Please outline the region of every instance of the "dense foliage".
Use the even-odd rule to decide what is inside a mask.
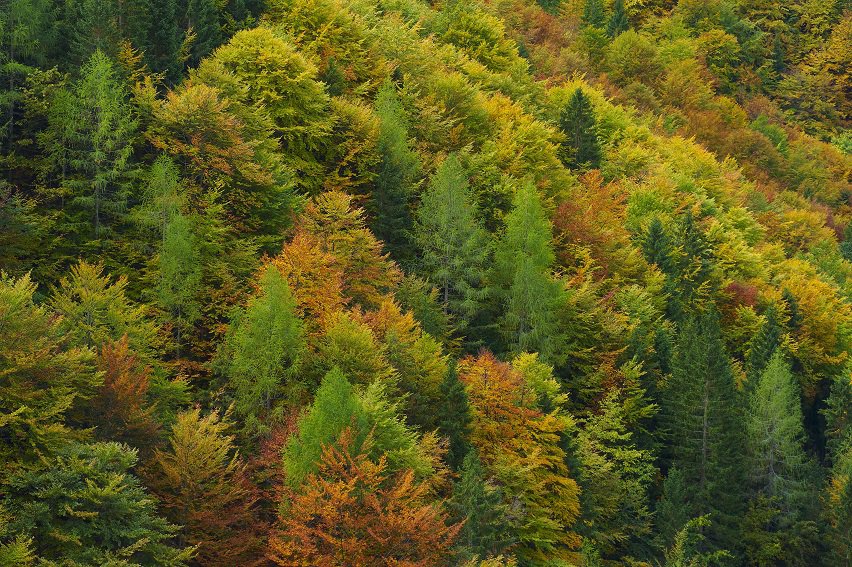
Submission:
[[[852,566],[852,76],[852,10],[842,0],[490,0],[433,2],[402,0],[9,0],[0,4],[0,398],[0,567],[36,565],[584,566]]]

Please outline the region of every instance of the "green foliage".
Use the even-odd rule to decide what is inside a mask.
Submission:
[[[180,357],[183,343],[183,336],[192,332],[192,327],[201,315],[201,308],[198,299],[202,276],[202,268],[199,247],[189,219],[178,212],[166,224],[159,256],[159,280],[156,292],[159,305],[165,310],[172,325],[176,357]]]
[[[59,450],[55,456],[48,460],[46,468],[14,474],[6,485],[4,500],[18,512],[11,524],[13,530],[33,537],[35,554],[45,559],[84,565],[120,564],[125,565],[184,565],[193,553],[192,547],[182,550],[173,546],[170,541],[177,528],[156,515],[154,502],[145,492],[139,481],[130,471],[136,464],[136,452],[118,443],[72,444]]]
[[[265,430],[276,401],[282,397],[292,397],[297,390],[297,386],[289,382],[296,374],[305,348],[301,321],[296,317],[295,310],[296,304],[287,282],[276,267],[268,265],[263,271],[259,281],[257,294],[250,299],[245,309],[239,312],[233,319],[222,357],[230,387],[234,393],[235,411],[244,421],[245,432],[251,435]]]
[[[561,159],[566,166],[573,169],[587,169],[600,167],[601,154],[597,131],[595,115],[590,101],[579,87],[572,95],[568,103],[562,111],[559,118],[559,126],[565,137],[561,147],[562,155]]]
[[[460,469],[461,477],[454,487],[452,497],[447,504],[454,520],[464,522],[457,540],[458,556],[463,559],[481,559],[498,556],[510,546],[512,542],[508,521],[509,509],[504,503],[500,489],[489,482],[485,477],[485,473],[475,449],[470,449],[464,458]]]
[[[611,15],[607,25],[607,32],[609,36],[614,38],[629,29],[629,23],[625,7],[624,0],[615,0],[613,6]]]
[[[782,331],[777,318],[777,312],[774,306],[770,306],[765,313],[765,321],[751,342],[747,360],[746,375],[750,385],[757,383],[766,368],[781,345]]]
[[[440,166],[430,181],[429,188],[424,192],[417,214],[416,240],[420,251],[419,268],[425,279],[436,287],[445,312],[452,316],[452,321],[462,332],[474,324],[488,293],[488,287],[484,277],[489,256],[488,234],[478,225],[471,199],[467,176],[457,157],[451,154]]]
[[[459,380],[454,364],[450,369],[441,385],[442,403],[437,411],[439,430],[448,440],[448,447],[446,460],[448,465],[454,470],[460,469],[471,451],[469,440],[469,429],[471,420],[469,402],[464,384]]]
[[[216,48],[220,45],[223,39],[219,17],[218,3],[214,0],[186,0],[185,22],[188,30],[191,30],[194,37],[190,46],[188,64],[193,67],[197,65]]]
[[[552,274],[555,257],[552,244],[552,229],[534,185],[528,182],[519,189],[514,199],[512,212],[506,217],[506,231],[496,248],[493,280],[500,285],[498,296],[502,303],[501,330],[512,353],[539,352],[546,362],[556,353],[556,311],[563,299],[562,284]]]
[[[606,17],[604,4],[603,0],[585,0],[582,17],[582,20],[585,25],[601,28],[606,24]]]
[[[411,243],[413,223],[411,209],[420,170],[420,157],[409,147],[407,118],[397,95],[395,87],[390,83],[386,83],[380,90],[376,102],[376,110],[380,123],[377,145],[381,160],[369,209],[373,219],[371,227],[375,236],[384,242],[385,248],[393,258],[405,263],[410,262],[412,256]]]

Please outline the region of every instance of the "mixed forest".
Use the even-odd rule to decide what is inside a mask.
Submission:
[[[94,0],[3,0],[0,4],[0,554],[0,566],[174,566],[555,567],[852,566],[852,7],[847,0]]]

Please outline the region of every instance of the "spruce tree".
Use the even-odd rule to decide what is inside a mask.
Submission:
[[[470,449],[469,438],[469,426],[471,420],[469,402],[464,384],[460,381],[454,363],[447,373],[446,377],[441,386],[441,392],[443,399],[442,405],[437,409],[439,430],[448,439],[447,464],[454,470],[458,470]]]
[[[581,88],[577,88],[562,111],[559,118],[559,127],[565,136],[561,149],[561,159],[566,166],[573,169],[587,169],[599,167],[601,158],[600,144],[598,140],[595,113],[590,101]]]
[[[606,18],[603,0],[586,0],[583,11],[582,18],[582,22],[587,26],[592,26],[602,28],[606,25]]]
[[[373,221],[371,227],[375,236],[384,242],[386,249],[397,262],[409,263],[414,252],[411,248],[412,224],[411,203],[415,192],[417,180],[420,170],[420,162],[418,154],[409,147],[408,136],[408,127],[405,113],[392,83],[387,83],[380,89],[376,102],[376,110],[379,120],[379,134],[377,146],[381,159],[369,208]]]
[[[247,306],[234,317],[222,355],[230,387],[234,393],[234,409],[244,421],[244,433],[251,435],[264,431],[268,427],[264,423],[276,400],[286,395],[294,395],[295,387],[287,381],[294,377],[304,349],[304,341],[302,323],[295,314],[295,301],[287,282],[275,266],[267,264],[261,276],[257,294],[250,299]]]
[[[216,0],[188,0],[186,4],[185,20],[187,31],[191,30],[194,37],[190,45],[189,58],[187,62],[190,67],[194,67],[222,43],[223,38],[219,16],[219,11]]]
[[[146,61],[152,70],[163,74],[169,83],[174,84],[181,79],[182,64],[181,57],[182,37],[177,10],[176,0],[150,0],[149,6],[150,14],[150,25],[146,32],[146,44],[139,47],[143,49]]]
[[[555,255],[552,243],[552,228],[535,187],[531,182],[527,182],[518,190],[513,203],[513,209],[506,219],[506,231],[496,248],[493,280],[500,285],[499,297],[502,301],[503,314],[500,321],[501,329],[511,352],[515,354],[526,352],[539,352],[545,362],[550,362],[556,350],[557,341],[557,310],[564,297],[561,282],[553,276],[552,269],[555,262]]]
[[[613,7],[613,11],[607,26],[607,32],[609,36],[614,38],[629,29],[629,24],[624,3],[624,0],[615,0]]]
[[[455,154],[451,154],[444,161],[433,176],[427,189],[423,195],[417,214],[416,239],[420,253],[419,271],[424,278],[438,289],[439,299],[445,311],[453,317],[453,322],[462,333],[472,324],[488,292],[484,276],[489,256],[489,237],[476,220],[466,173]]]
[[[650,223],[647,231],[642,239],[641,244],[642,250],[646,260],[650,264],[655,264],[664,274],[671,275],[672,267],[672,245],[659,218],[655,217]]]
[[[447,504],[455,522],[464,522],[458,536],[456,544],[459,556],[463,559],[482,559],[499,555],[513,542],[508,523],[509,509],[503,502],[503,497],[499,488],[491,485],[487,480],[476,449],[472,447],[464,458],[459,481],[455,484],[452,497]]]
[[[735,549],[737,545],[737,526],[745,499],[745,474],[742,450],[745,445],[741,405],[727,353],[722,340],[718,315],[712,308],[689,317],[682,325],[664,403],[664,418],[670,438],[672,465],[682,470],[685,484],[691,487],[687,504],[690,517],[712,514],[713,526],[708,535],[708,542],[717,549]]]

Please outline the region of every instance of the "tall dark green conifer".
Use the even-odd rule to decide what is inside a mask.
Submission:
[[[454,363],[449,370],[445,379],[441,385],[441,392],[443,399],[441,407],[437,408],[440,432],[449,440],[447,455],[447,464],[454,470],[458,470],[470,449],[469,436],[469,427],[471,419],[468,397],[464,385],[459,379]]]
[[[669,275],[672,270],[672,245],[659,218],[655,217],[649,225],[647,232],[642,239],[641,244],[643,253],[647,262],[651,264],[655,264],[663,273]]]
[[[624,3],[624,0],[615,0],[613,7],[613,11],[607,26],[607,32],[609,36],[614,38],[629,29],[629,24]]]
[[[464,458],[461,470],[461,478],[454,487],[453,495],[448,504],[454,520],[464,522],[457,540],[458,555],[464,559],[484,559],[500,555],[512,542],[511,534],[508,524],[509,509],[504,503],[500,490],[487,482],[476,449],[471,449]]]
[[[182,68],[181,53],[182,37],[177,10],[177,0],[149,0],[150,18],[150,25],[146,31],[146,44],[141,47],[144,51],[146,61],[153,71],[163,73],[168,81],[173,84],[180,80]]]
[[[376,237],[383,241],[386,249],[394,259],[405,264],[412,260],[413,252],[411,245],[413,221],[410,208],[420,170],[419,155],[409,147],[405,113],[399,100],[394,86],[390,83],[386,83],[379,92],[376,103],[376,111],[380,121],[378,145],[381,160],[369,208],[373,221],[371,227]]]
[[[194,67],[222,43],[223,39],[219,17],[219,12],[216,0],[187,0],[186,6],[185,19],[187,30],[191,29],[194,36],[190,49],[188,65]]]
[[[752,340],[747,360],[746,375],[750,386],[755,385],[772,358],[780,346],[782,329],[779,324],[777,316],[777,309],[771,305],[765,312],[765,321]]]
[[[688,518],[712,513],[713,526],[708,535],[708,542],[717,549],[734,549],[738,548],[737,531],[746,496],[746,483],[742,450],[745,445],[743,434],[744,425],[739,394],[736,389],[729,359],[721,335],[718,315],[711,307],[710,310],[692,315],[682,324],[671,376],[668,382],[664,399],[664,418],[670,437],[672,464],[683,472],[684,482],[691,488],[688,495]]]
[[[590,101],[581,88],[577,88],[572,95],[568,103],[561,113],[559,119],[559,126],[565,137],[561,147],[561,158],[567,167],[574,169],[580,169],[599,168],[601,155],[597,132],[596,120],[593,108]]]
[[[586,0],[583,11],[582,18],[583,23],[588,26],[600,27],[604,27],[606,23],[606,18],[603,0]]]

